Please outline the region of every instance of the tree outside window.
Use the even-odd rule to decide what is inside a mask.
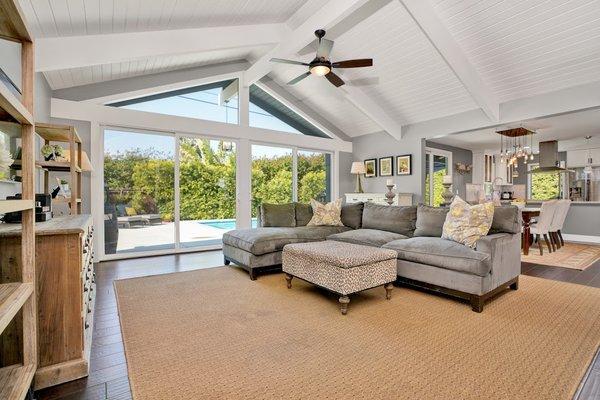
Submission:
[[[538,173],[536,174],[530,174],[529,179],[529,198],[533,200],[542,200],[555,199],[560,197],[560,187],[561,181],[559,173]],[[536,164],[530,164],[529,168],[533,169],[539,166]]]

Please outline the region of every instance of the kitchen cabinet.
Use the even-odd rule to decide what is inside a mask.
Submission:
[[[600,148],[595,148],[588,150],[589,149],[571,150],[567,151],[567,168],[583,167],[587,165],[588,159],[588,154],[590,154],[592,159],[592,166],[600,166]]]

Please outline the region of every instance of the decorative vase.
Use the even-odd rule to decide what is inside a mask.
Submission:
[[[454,197],[454,195],[450,189],[452,185],[451,183],[443,183],[444,188],[445,188],[443,193],[442,194],[444,201],[443,205],[448,206],[450,205]]]
[[[395,185],[386,185],[387,189],[388,187],[388,191],[385,195],[386,199],[386,202],[390,205],[392,205],[394,203],[394,199],[396,195],[393,191],[393,189]]]

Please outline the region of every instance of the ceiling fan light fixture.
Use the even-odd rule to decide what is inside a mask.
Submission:
[[[314,75],[320,76],[324,76],[331,72],[331,68],[329,66],[325,65],[315,65],[310,68],[310,72]]]

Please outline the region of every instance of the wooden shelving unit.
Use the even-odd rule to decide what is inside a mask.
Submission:
[[[17,342],[23,348],[7,349],[20,356],[20,362],[9,365],[3,365],[0,369],[0,399],[6,400],[21,399],[27,394],[37,367],[37,316],[35,286],[35,230],[34,219],[35,141],[33,104],[34,72],[34,44],[28,31],[22,11],[17,0],[0,0],[0,38],[21,43],[21,69],[22,73],[21,100],[14,95],[4,83],[0,81],[0,122],[3,128],[7,127],[10,135],[20,135],[22,152],[21,160],[22,178],[22,200],[0,200],[0,213],[15,211],[22,211],[21,255],[19,271],[10,269],[15,267],[9,263],[0,266],[2,273],[0,277],[0,334],[19,321],[23,339]],[[8,277],[15,278],[10,281],[2,281]],[[3,244],[0,238],[0,253]],[[3,354],[8,351],[3,347]]]
[[[52,124],[36,123],[35,128],[36,133],[48,144],[51,142],[69,143],[69,162],[44,161],[40,161],[36,163],[38,167],[44,169],[44,190],[47,195],[50,189],[49,176],[49,172],[70,172],[70,178],[71,197],[69,200],[71,214],[81,214],[81,208],[82,156],[82,147],[81,140],[76,130],[73,126]]]

